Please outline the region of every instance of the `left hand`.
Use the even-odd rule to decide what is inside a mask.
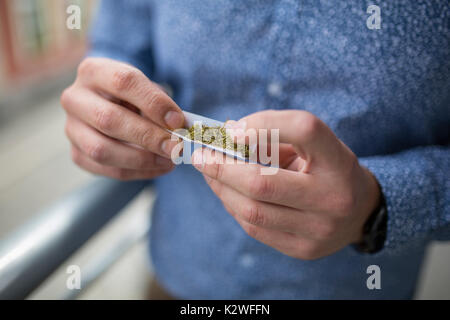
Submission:
[[[363,226],[367,219],[380,201],[380,191],[376,179],[366,168],[360,166],[354,153],[319,119],[310,113],[297,110],[275,111],[269,110],[253,114],[240,120],[239,124],[246,124],[248,128],[263,129],[279,129],[280,143],[280,168],[275,175],[260,175],[261,165],[241,162],[227,164],[223,159],[224,155],[205,149],[198,149],[193,153],[195,167],[203,174],[208,184],[216,195],[220,198],[227,210],[250,236],[292,257],[308,260],[315,259],[329,255],[350,244],[359,242],[362,236]]]

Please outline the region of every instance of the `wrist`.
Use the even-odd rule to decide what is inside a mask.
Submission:
[[[373,178],[377,185],[378,195],[376,198],[376,205],[363,225],[362,230],[362,235],[361,239],[353,244],[354,248],[359,252],[372,254],[381,250],[384,246],[387,234],[387,224],[388,216],[386,202],[380,186],[377,181],[369,171],[367,171]]]
[[[358,213],[361,217],[357,232],[357,234],[353,243],[359,243],[363,240],[364,232],[364,227],[366,223],[369,219],[372,214],[379,208],[381,201],[381,189],[376,179],[372,173],[366,168],[361,166],[364,184],[362,185],[366,187],[360,188],[362,193],[361,197],[362,201],[360,208],[358,211]]]

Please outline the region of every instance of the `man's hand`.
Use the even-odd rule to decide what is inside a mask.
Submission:
[[[174,167],[170,157],[171,152],[176,143],[170,140],[170,134],[162,128],[177,128],[182,126],[184,122],[184,117],[179,107],[175,103],[157,84],[153,83],[139,70],[129,65],[108,59],[98,58],[87,58],[79,65],[77,78],[73,85],[66,89],[61,96],[61,102],[67,114],[66,133],[72,144],[72,157],[74,162],[90,172],[123,180],[152,178],[168,172]]]
[[[331,254],[352,243],[359,242],[362,236],[363,225],[380,200],[380,191],[376,180],[367,169],[359,165],[356,157],[350,149],[341,142],[323,122],[313,115],[304,111],[264,111],[249,116],[239,121],[238,128],[247,122],[247,128],[280,129],[280,168],[275,175],[261,175],[261,165],[240,162],[229,165],[222,159],[223,155],[207,149],[199,149],[193,155],[193,162],[197,169],[203,173],[208,184],[223,203],[225,207],[250,236],[290,256],[302,259],[315,259]]]

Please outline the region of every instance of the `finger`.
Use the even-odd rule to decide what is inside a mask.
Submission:
[[[348,157],[347,153],[352,153],[334,134],[328,126],[322,122],[319,118],[308,112],[299,110],[289,110],[275,111],[271,110],[256,113],[239,120],[245,122],[248,128],[273,130],[279,129],[279,142],[292,144],[301,157],[307,162],[308,166],[304,166],[304,173],[314,166],[325,168],[340,168],[343,162],[347,161]]]
[[[80,80],[85,85],[96,90],[102,90],[135,106],[145,115],[154,122],[161,126],[173,129],[182,127],[184,123],[184,117],[182,111],[172,99],[156,84],[151,81],[139,70],[127,64],[108,59],[100,58],[88,58],[81,63],[78,70]]]
[[[128,109],[133,112],[140,115],[141,113],[141,111],[136,107],[130,103],[128,102],[115,97],[110,94],[100,91],[98,92],[97,92],[100,96],[110,101],[127,109]]]
[[[67,113],[79,119],[93,127],[107,136],[130,143],[138,145],[149,151],[156,153],[166,158],[170,158],[171,152],[178,142],[172,141],[169,133],[149,120],[123,107],[105,99],[90,90],[76,87],[71,87],[62,94],[61,102]]]
[[[248,235],[257,240],[287,255],[297,259],[308,260],[313,260],[327,255],[338,250],[335,248],[328,250],[329,246],[325,246],[319,241],[307,239],[291,233],[263,228],[249,223],[238,217],[235,219],[238,223]],[[225,206],[226,209],[231,213],[231,209]]]
[[[248,223],[264,228],[288,232],[297,234],[304,238],[320,240],[332,231],[331,226],[327,224],[323,216],[304,212],[283,206],[263,202],[251,199],[218,181],[205,176],[205,179],[212,190],[221,200],[232,215]]]
[[[72,145],[72,160],[80,167],[96,175],[100,175],[105,176],[116,179],[125,181],[130,180],[136,180],[151,179],[157,177],[170,171],[172,168],[155,169],[141,170],[136,170],[113,167],[100,164],[91,159],[87,156],[80,150],[76,146]]]
[[[299,209],[310,209],[314,207],[314,203],[310,202],[309,195],[313,189],[313,180],[310,176],[284,169],[278,169],[277,173],[272,175],[261,175],[261,165],[239,161],[228,163],[222,154],[205,148],[200,148],[192,154],[192,162],[196,169],[211,178],[219,181],[252,199],[286,206]]]
[[[299,155],[295,149],[291,144],[283,143],[279,143],[278,147],[273,150],[270,144],[265,147],[264,151],[259,144],[256,149],[257,157],[258,162],[262,164],[273,166],[277,166],[281,168],[293,171],[299,172],[305,163],[305,161]],[[272,157],[273,151],[278,152],[278,156]]]
[[[238,217],[235,219],[245,232],[251,237],[281,252],[290,256],[295,256],[301,241],[302,240],[295,235],[290,233],[277,230],[273,230],[260,227],[249,223],[248,223]]]
[[[297,235],[277,230],[273,230],[254,225],[247,222],[241,218],[234,212],[232,208],[224,204],[225,209],[234,217],[236,221],[249,236],[286,254],[294,253],[298,243],[301,239]]]
[[[282,168],[293,171],[299,171],[299,169],[303,166],[304,162],[304,160],[300,158],[295,149],[292,145],[284,143],[280,143],[279,148],[279,167]],[[268,150],[272,150],[269,147]]]
[[[153,169],[158,168],[168,168],[173,167],[172,161],[155,154],[146,150],[119,142],[104,135],[73,117],[69,116],[66,125],[66,134],[71,142],[86,155],[93,160],[98,163],[109,166],[139,170]]]

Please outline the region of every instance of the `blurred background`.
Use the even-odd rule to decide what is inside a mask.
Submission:
[[[96,179],[71,163],[69,144],[64,134],[65,117],[59,102],[59,95],[75,78],[76,68],[88,49],[87,38],[91,21],[97,9],[98,1],[90,0],[0,0],[0,220],[0,245],[6,237],[70,193],[83,188]],[[151,190],[146,190],[92,238],[52,275],[30,298],[35,299],[87,298],[108,299],[118,298],[129,299],[145,298],[150,271],[145,234],[148,230],[148,215],[153,197]],[[67,291],[66,286],[66,267],[73,264],[80,266],[83,277],[91,277],[94,284],[83,290]],[[74,4],[81,8],[82,17],[81,30],[66,28],[67,7]]]
[[[74,80],[76,67],[88,49],[87,35],[98,5],[98,0],[0,0],[0,247],[5,239],[53,205],[77,190],[81,190],[98,179],[76,167],[71,161],[69,144],[64,134],[64,114],[60,106],[59,97],[62,90]],[[56,270],[29,298],[36,299],[145,299],[151,272],[151,266],[148,260],[146,237],[149,226],[149,212],[154,196],[152,190],[145,188],[140,194]],[[436,243],[430,247],[422,272],[416,297],[420,299],[450,299],[450,271],[447,266],[450,259],[450,244]],[[67,290],[66,285],[66,267],[73,264],[80,266],[85,281],[81,290]],[[74,4],[81,8],[82,22],[80,30],[71,30],[66,27],[67,7]],[[2,267],[0,256],[0,272]]]

